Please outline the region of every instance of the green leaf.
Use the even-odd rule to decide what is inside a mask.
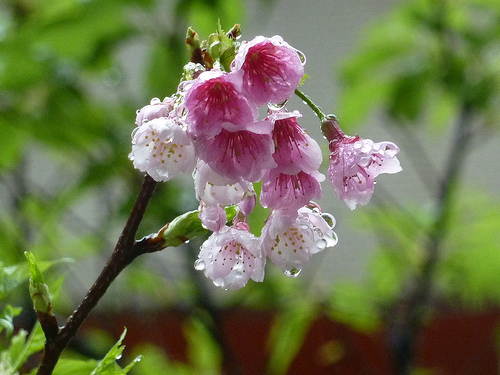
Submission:
[[[310,326],[315,316],[316,309],[313,303],[307,299],[298,302],[292,306],[288,306],[287,309],[276,316],[270,335],[270,356],[267,369],[267,373],[274,374],[286,374],[293,360],[300,349]]]
[[[37,323],[29,335],[27,331],[21,330],[14,336],[12,338],[9,347],[0,354],[0,363],[8,366],[13,371],[17,371],[26,361],[29,357],[43,349],[45,341],[45,336],[39,324]]]
[[[130,370],[137,362],[141,360],[140,356],[136,357],[129,365],[122,369],[116,362],[118,360],[122,357],[122,353],[125,347],[122,343],[127,331],[125,328],[121,336],[117,342],[110,350],[102,360],[98,364],[91,373],[91,375],[123,375],[127,374]]]
[[[0,312],[0,334],[4,329],[6,332],[6,337],[9,338],[12,334],[14,330],[13,318],[17,316],[22,312],[22,308],[15,308],[9,304],[3,308]]]
[[[83,360],[73,359],[61,358],[58,362],[54,370],[53,375],[87,375],[91,373],[95,369],[99,362],[95,360]]]
[[[190,361],[196,368],[196,374],[216,374],[220,373],[222,354],[218,345],[214,340],[206,325],[198,319],[191,318],[185,329],[185,333],[188,343],[188,354]]]
[[[0,301],[4,299],[6,295],[23,282],[26,281],[29,275],[28,272],[28,268],[26,264],[15,265],[7,267],[3,267],[0,261]]]
[[[29,278],[30,274],[29,266],[24,262],[20,264],[4,267],[2,266],[2,262],[0,262],[0,301],[4,299],[7,295],[19,285],[24,282]],[[43,272],[52,267],[59,264],[64,263],[72,262],[73,260],[66,258],[56,260],[52,261],[45,261],[37,262],[38,271]]]
[[[189,61],[184,41],[179,38],[171,37],[157,41],[150,51],[151,57],[148,63],[147,74],[147,78],[148,88],[147,92],[150,97],[163,97],[171,95],[176,92],[183,70],[184,65]]]
[[[134,368],[134,374],[139,375],[162,375],[166,374],[185,375],[192,375],[196,373],[192,366],[188,364],[169,360],[167,354],[161,349],[150,344],[142,344],[134,348],[134,353],[142,353],[143,359]]]
[[[298,87],[302,86],[306,81],[306,80],[310,78],[310,77],[306,72],[301,79],[301,80],[298,85]]]
[[[369,288],[351,283],[337,284],[330,302],[331,304],[330,316],[335,320],[348,325],[362,332],[372,332],[378,328],[380,324],[380,313],[377,306],[377,302],[370,293]]]
[[[438,275],[439,285],[441,289],[451,296],[457,298],[469,306],[476,308],[487,306],[492,303],[500,304],[500,292],[498,288],[500,281],[500,275],[497,268],[500,263],[500,219],[498,213],[500,209],[500,204],[497,198],[488,194],[482,194],[476,192],[465,192],[465,196],[454,212],[451,221],[451,228],[445,253],[442,260]]]

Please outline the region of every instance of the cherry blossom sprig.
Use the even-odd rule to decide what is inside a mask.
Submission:
[[[329,179],[339,197],[351,210],[355,209],[357,204],[366,205],[370,200],[374,190],[375,179],[379,174],[386,173],[393,174],[402,170],[396,155],[400,149],[392,142],[383,142],[375,143],[371,140],[361,138],[357,135],[348,137],[340,128],[338,118],[333,114],[326,115],[307,95],[296,89],[295,94],[302,99],[305,104],[309,106],[318,117],[321,123],[321,129],[324,136],[329,142],[329,148],[331,153],[329,158],[330,162],[328,170]]]
[[[374,178],[381,173],[395,173],[401,169],[395,156],[399,150],[392,142],[377,143],[343,134],[335,117],[325,115],[309,97],[297,89],[304,76],[305,55],[278,36],[269,37],[259,36],[248,42],[237,42],[240,31],[237,25],[227,35],[220,28],[205,41],[201,41],[196,33],[190,28],[186,39],[191,55],[191,62],[186,65],[183,77],[176,93],[162,101],[156,98],[138,112],[136,120],[137,127],[132,134],[132,151],[129,156],[135,167],[158,181],[168,181],[180,173],[193,173],[196,197],[199,201],[199,217],[203,226],[213,232],[201,247],[195,267],[224,289],[240,289],[250,280],[263,281],[265,264],[267,259],[282,269],[287,277],[296,277],[306,265],[311,255],[337,244],[337,237],[333,230],[335,219],[311,200],[322,197],[321,183],[326,177],[319,171],[322,161],[321,148],[299,123],[301,115],[297,110],[288,111],[287,102],[296,93],[318,116],[331,151],[328,177],[339,197],[353,210],[357,204],[367,204],[373,192]],[[250,231],[248,218],[257,203],[271,210],[259,238]],[[240,211],[228,225],[225,208],[229,205],[237,205]],[[262,182],[262,189],[258,200],[253,184]],[[261,117],[263,107],[267,115]]]

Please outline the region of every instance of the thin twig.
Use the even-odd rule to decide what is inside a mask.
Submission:
[[[39,375],[48,375],[52,374],[62,352],[74,336],[83,322],[104,294],[113,281],[123,269],[133,261],[140,253],[135,251],[134,246],[135,242],[134,238],[149,202],[153,194],[157,184],[150,176],[146,175],[137,198],[120,237],[110,258],[98,277],[96,281],[78,307],[68,319],[65,326],[61,327],[56,336],[52,338],[47,338],[45,349],[41,364],[37,373]]]

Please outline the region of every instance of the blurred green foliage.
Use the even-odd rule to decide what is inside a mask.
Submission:
[[[89,257],[105,259],[110,250],[135,198],[142,177],[131,166],[127,156],[130,151],[130,134],[134,126],[135,109],[142,107],[154,96],[162,98],[175,92],[188,56],[184,40],[187,26],[191,25],[203,36],[216,29],[219,18],[227,29],[243,19],[241,1],[200,0],[167,2],[150,0],[140,1],[113,0],[104,2],[66,0],[29,2],[11,0],[0,5],[0,128],[8,139],[0,151],[0,242],[2,246],[2,261],[7,265],[22,262],[23,251],[30,250],[40,259],[74,258],[79,261]],[[172,182],[159,187],[139,234],[144,235],[155,232],[177,215],[196,207],[193,190],[183,188],[182,183]],[[153,285],[160,289],[166,283],[161,275],[148,271],[148,278],[156,277],[156,283],[146,283],[145,291]],[[66,308],[72,308],[76,301],[68,295]]]
[[[409,159],[405,169],[412,168],[427,188],[428,200],[415,202],[398,200],[390,196],[379,195],[372,206],[357,214],[356,226],[373,229],[378,242],[366,279],[360,284],[347,282],[336,285],[331,298],[331,316],[366,332],[376,329],[384,322],[390,325],[397,313],[398,306],[406,302],[412,288],[421,283],[426,263],[434,254],[426,247],[438,227],[440,240],[432,281],[432,305],[447,305],[456,307],[477,308],[500,304],[500,274],[496,271],[500,265],[500,214],[500,202],[497,195],[483,191],[480,182],[474,187],[461,185],[465,172],[462,161],[455,174],[446,175],[456,167],[456,160],[468,160],[475,147],[459,149],[460,155],[451,153],[442,162],[417,145],[415,134],[428,131],[429,136],[420,137],[426,142],[439,135],[456,133],[454,142],[473,137],[474,145],[494,136],[500,114],[500,2],[487,0],[445,1],[428,0],[408,1],[369,28],[357,52],[345,60],[341,71],[342,91],[340,110],[341,125],[346,128],[362,123],[374,112],[384,118],[388,131],[406,138],[405,145],[415,150],[402,149]]]
[[[28,250],[36,254],[41,272],[54,267],[47,282],[55,296],[54,308],[62,314],[74,308],[85,288],[71,273],[70,288],[62,288],[62,274],[72,272],[62,258],[77,259],[76,269],[87,261],[101,266],[110,252],[138,191],[141,177],[127,159],[136,109],[148,103],[153,95],[162,98],[174,93],[188,56],[184,42],[186,28],[191,25],[204,39],[215,30],[219,18],[225,31],[236,23],[244,23],[243,0],[181,0],[169,2],[150,0],[78,1],[74,0],[8,1],[0,4],[0,128],[7,139],[0,149],[0,332],[10,340],[2,340],[0,370],[15,372],[28,356],[43,348],[43,333],[37,325],[29,335],[25,330],[14,334],[13,320],[21,311],[11,306],[29,306],[27,292],[13,293],[28,279],[29,271],[23,253]],[[371,27],[357,54],[346,60],[342,73],[343,87],[339,114],[346,132],[378,109],[393,123],[415,127],[426,123],[431,131],[448,129],[464,106],[471,108],[483,130],[497,126],[500,104],[500,3],[495,0],[440,1],[416,0],[403,6]],[[181,269],[159,270],[140,258],[119,278],[119,298],[128,308],[139,295],[153,305],[195,305],[210,311],[233,305],[279,309],[269,341],[269,373],[285,373],[297,351],[314,316],[322,309],[304,281],[287,282],[277,270],[270,270],[263,284],[250,284],[242,291],[223,294],[206,290],[191,266],[198,242],[194,239],[183,253]],[[367,331],[376,329],[403,293],[405,283],[419,272],[423,255],[421,242],[432,223],[432,213],[425,204],[405,203],[406,211],[388,201],[373,209],[366,209],[362,224],[375,223],[380,244],[365,284],[337,283],[326,309],[334,319]],[[440,299],[475,307],[500,303],[500,276],[496,270],[500,262],[499,201],[494,197],[461,191],[449,217],[450,226],[436,279]],[[206,326],[193,316],[185,330],[189,345],[190,364],[170,362],[159,349],[150,346],[134,349],[134,356],[144,353],[144,359],[133,368],[136,374],[217,372],[222,365],[221,347]],[[181,213],[195,209],[194,192],[175,181],[160,185],[140,229],[140,235],[152,234]],[[58,373],[90,373],[99,361],[66,357],[59,363]],[[121,371],[114,363],[123,349],[120,339],[102,363]]]
[[[0,128],[8,139],[0,150],[0,241],[2,248],[2,265],[0,269],[0,324],[8,340],[2,343],[2,370],[16,373],[26,358],[43,348],[43,332],[36,326],[30,337],[25,330],[13,335],[13,318],[22,311],[6,302],[22,305],[26,315],[31,310],[28,292],[18,286],[26,283],[30,271],[22,253],[28,250],[38,258],[37,264],[42,273],[53,267],[46,281],[54,295],[52,301],[56,313],[65,313],[74,308],[83,292],[76,272],[69,268],[66,259],[76,259],[75,270],[89,260],[103,265],[129,212],[140,184],[141,177],[126,158],[130,150],[130,133],[134,127],[135,110],[148,103],[153,95],[162,98],[175,92],[184,64],[189,60],[184,41],[187,27],[191,26],[204,38],[214,31],[220,19],[222,28],[227,30],[236,23],[244,23],[243,2],[239,0],[141,1],[113,0],[104,2],[67,0],[35,1],[11,0],[0,5]],[[138,259],[117,281],[121,300],[130,305],[130,300],[148,298],[149,305],[180,304],[198,304],[209,295],[190,274],[197,241],[192,242],[184,253],[187,272],[181,273],[174,269],[175,277],[165,277],[165,272],[149,269],[147,260]],[[154,233],[179,214],[196,208],[193,191],[174,181],[159,186],[140,229],[140,235]],[[217,372],[221,365],[218,344],[200,321],[194,319],[186,330],[186,336],[191,345],[191,365],[177,365],[159,360],[167,367],[188,373]],[[270,277],[266,287],[260,290],[256,288],[224,298],[226,304],[240,303],[248,306],[277,305],[284,300],[282,293],[300,293],[279,277]],[[103,360],[76,358],[70,353],[61,358],[55,373],[122,373],[115,363],[123,348],[120,344],[123,336]],[[137,372],[153,373],[154,357],[137,366]],[[214,309],[209,300],[202,303],[203,308]],[[110,372],[95,370],[108,365]],[[281,351],[287,350],[281,339]],[[64,274],[71,275],[63,284]],[[300,346],[300,336],[293,346]],[[273,362],[280,364],[278,356]],[[22,356],[15,354],[22,349]]]
[[[384,19],[378,20],[366,31],[364,40],[359,47],[359,52],[345,61],[342,73],[343,87],[339,112],[344,127],[359,124],[376,108],[381,108],[400,125],[428,123],[431,130],[442,128],[452,121],[463,104],[481,110],[489,127],[498,124],[500,92],[500,58],[498,51],[500,40],[500,4],[494,0],[439,1],[433,0],[419,0],[410,2],[398,8]]]

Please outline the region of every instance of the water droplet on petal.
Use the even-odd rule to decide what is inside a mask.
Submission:
[[[286,105],[288,102],[288,100],[286,100],[280,103],[268,103],[268,107],[270,111],[279,111],[283,109]]]
[[[326,213],[324,213],[320,215],[323,218],[330,228],[334,228],[336,224],[336,221],[332,214]]]
[[[206,266],[206,265],[205,261],[201,259],[197,259],[194,264],[194,268],[199,271],[201,271],[205,270]]]
[[[300,274],[301,270],[295,267],[292,267],[292,268],[284,270],[283,273],[286,277],[293,278],[297,277]]]
[[[323,250],[327,247],[327,241],[323,238],[322,238],[317,241],[316,242],[316,246],[320,251]]]
[[[297,54],[298,54],[301,61],[302,65],[305,65],[306,63],[306,57],[304,53],[298,50],[296,50]]]
[[[319,228],[315,227],[313,230],[315,235],[319,237],[320,238],[322,238],[324,235],[323,231]]]
[[[133,144],[135,144],[135,139],[134,141],[135,136],[139,129],[139,127],[136,127],[136,129],[135,127],[131,133],[132,141]]]
[[[332,236],[326,236],[322,238],[326,241],[326,246],[328,247],[332,247],[336,245],[338,242],[338,238],[335,232],[332,232]]]
[[[217,279],[213,281],[213,282],[215,286],[219,287],[223,287],[224,285],[224,279],[220,278]]]

